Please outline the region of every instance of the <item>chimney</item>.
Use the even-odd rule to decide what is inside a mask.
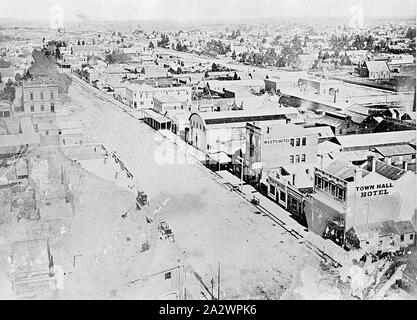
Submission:
[[[367,167],[368,171],[373,172],[375,172],[376,162],[376,161],[375,157],[371,156],[368,156],[367,159]]]
[[[295,186],[296,178],[296,174],[293,174],[292,177],[292,185]]]

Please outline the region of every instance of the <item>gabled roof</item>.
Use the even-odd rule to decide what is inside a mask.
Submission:
[[[291,111],[292,108],[274,108],[276,109],[260,110],[239,110],[231,111],[209,112],[192,113],[190,117],[191,117],[195,114],[199,116],[205,123],[207,125],[217,124],[236,123],[241,123],[272,120],[287,119],[286,114]]]
[[[389,68],[386,62],[387,61],[365,61],[365,63],[369,72],[390,72]]]
[[[415,233],[416,231],[411,222],[409,221],[400,221],[395,223],[395,229],[396,229],[398,234],[400,234]]]
[[[325,125],[327,126],[336,127],[342,124],[345,120],[345,119],[340,118],[332,116],[334,115],[325,114],[324,116],[320,118],[315,118],[311,120],[318,124]]]
[[[416,152],[415,148],[414,148],[408,144],[401,144],[401,145],[381,146],[375,147],[375,150],[383,156],[386,157],[399,156],[404,155],[415,154]]]
[[[369,238],[374,234],[376,234],[380,237],[383,237],[391,235],[397,234],[397,229],[395,228],[395,224],[393,220],[388,220],[390,221],[387,221],[372,223],[361,225],[357,225],[353,227],[353,228],[360,239]]]
[[[388,164],[384,162],[377,160],[376,159],[376,163],[375,172],[391,180],[397,180],[407,173],[407,171]]]
[[[310,127],[304,128],[308,131],[312,133],[316,133],[317,134],[319,139],[322,138],[331,138],[335,136],[330,126],[319,126],[315,127]]]
[[[369,172],[362,170],[351,164],[345,161],[339,160],[335,160],[328,166],[322,171],[324,171],[334,176],[344,180],[355,176],[355,172],[357,171],[361,171],[362,172],[362,176],[366,176]]]
[[[338,136],[332,139],[333,140],[341,145],[343,149],[358,147],[366,147],[375,146],[392,145],[397,144],[406,143],[412,140],[415,136],[415,131],[408,130],[404,131],[399,131],[387,132],[364,134],[350,135],[342,136]]]

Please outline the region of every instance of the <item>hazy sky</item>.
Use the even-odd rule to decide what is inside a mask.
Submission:
[[[156,20],[185,19],[196,20],[217,18],[222,19],[236,18],[307,17],[347,16],[355,14],[359,5],[363,10],[364,16],[397,16],[415,16],[416,6],[416,0],[0,0],[0,18],[31,20],[50,20],[52,15],[62,10],[64,21],[75,20],[75,13],[80,12],[84,14],[91,20]]]

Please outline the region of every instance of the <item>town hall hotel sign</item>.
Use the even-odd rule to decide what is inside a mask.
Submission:
[[[389,189],[393,187],[392,183],[384,183],[380,184],[369,185],[357,187],[356,188],[357,193],[359,190],[360,194],[360,197],[371,197],[376,196],[385,195],[389,194]]]

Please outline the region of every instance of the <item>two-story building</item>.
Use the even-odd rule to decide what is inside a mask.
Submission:
[[[60,98],[57,85],[53,81],[49,80],[34,80],[32,81],[24,81],[21,86],[22,90],[22,93],[20,101],[20,109],[24,115],[39,115],[53,113],[57,112],[59,108],[60,104]],[[18,99],[14,100],[18,102]]]
[[[153,87],[146,84],[139,85],[131,84],[126,88],[126,96],[127,104],[131,107],[135,109],[150,109],[154,108],[154,96],[158,95],[159,99],[163,96],[172,96],[183,101],[187,104],[191,102],[191,87]]]
[[[273,124],[263,123],[256,125],[247,122],[246,129],[246,150],[245,157],[246,166],[244,169],[244,175],[249,181],[258,182],[262,173],[262,169],[270,169],[297,164],[315,164],[317,160],[317,153],[318,137],[316,133],[307,130],[302,127],[289,123],[275,123]]]
[[[415,226],[417,222],[416,210],[416,178],[413,172],[400,169],[373,158],[369,157],[367,162],[358,167],[341,160],[336,160],[323,169],[315,168],[314,175],[314,192],[306,202],[304,210],[309,230],[324,237],[331,239],[340,245],[343,243],[345,232],[353,226],[364,225],[391,220],[396,221],[410,221]]]
[[[274,123],[289,123],[293,114],[298,112],[292,108],[270,108],[271,109],[225,111],[215,112],[195,112],[190,115],[190,131],[188,137],[188,142],[200,150],[206,153],[224,152],[232,156],[236,151],[246,149],[246,123],[259,123],[263,122]]]

